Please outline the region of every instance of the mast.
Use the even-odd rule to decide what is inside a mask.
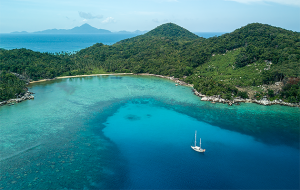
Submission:
[[[197,131],[195,131],[195,148],[196,146],[196,135]]]
[[[201,148],[201,137],[200,139],[200,150]]]

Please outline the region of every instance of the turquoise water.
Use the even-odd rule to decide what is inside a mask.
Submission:
[[[299,185],[299,108],[276,106],[266,107],[253,104],[244,104],[230,107],[224,104],[212,104],[208,102],[201,102],[199,97],[194,96],[190,88],[176,85],[170,80],[144,76],[100,76],[57,80],[32,85],[30,91],[35,92],[35,99],[10,106],[0,106],[0,189],[121,189],[143,189],[147,188],[168,189],[297,189]],[[202,147],[208,150],[203,154],[193,151],[190,147],[196,129],[202,140]]]

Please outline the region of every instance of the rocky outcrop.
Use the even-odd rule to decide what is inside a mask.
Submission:
[[[300,107],[300,103],[290,103],[284,102],[281,100],[277,100],[271,101],[266,98],[268,97],[264,97],[260,100],[252,99],[245,99],[237,97],[232,100],[229,100],[221,98],[220,95],[208,96],[202,94],[197,91],[198,90],[193,89],[195,95],[201,97],[201,101],[209,101],[213,103],[222,103],[226,104],[231,105],[235,104],[238,105],[241,103],[256,103],[262,105],[268,106],[269,105],[275,105],[275,104],[287,106],[294,107]]]
[[[12,75],[13,74],[21,80],[25,81],[28,85],[30,83],[30,79],[29,78],[24,76],[17,73],[13,73],[12,71]]]
[[[261,105],[265,105],[265,106],[278,104],[281,105],[293,107],[300,107],[300,103],[296,104],[298,103],[289,103],[285,102],[280,99],[281,100],[277,100],[271,101],[269,100],[265,97],[260,100],[253,100],[253,103],[256,103]]]
[[[286,106],[295,107],[300,107],[300,102],[298,103],[290,103],[284,102],[281,100],[277,100],[271,101],[266,98],[268,97],[264,97],[260,100],[252,99],[245,99],[237,97],[232,100],[223,99],[220,95],[208,96],[202,94],[195,89],[192,89],[195,95],[201,97],[201,101],[209,101],[213,103],[221,103],[230,105],[240,105],[240,103],[256,103],[258,104],[267,106],[268,105],[273,105],[277,104]],[[193,88],[193,85],[179,80],[178,78],[165,76],[161,75],[152,74],[146,73],[138,74],[138,75],[157,76],[155,77],[165,78],[173,81],[180,85],[188,86]]]
[[[24,95],[20,97],[15,99],[11,99],[7,101],[0,102],[0,106],[7,104],[18,103],[23,101],[26,100],[34,99],[34,96],[32,94],[34,93],[27,91]]]

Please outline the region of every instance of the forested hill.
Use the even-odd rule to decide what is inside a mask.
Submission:
[[[215,54],[223,54],[231,50],[238,49],[239,53],[234,58],[232,65],[235,69],[242,68],[255,62],[261,62],[267,60],[273,64],[269,72],[277,72],[289,77],[293,76],[297,77],[299,73],[300,36],[298,32],[294,32],[271,26],[257,23],[254,23],[238,29],[231,33],[225,34],[219,37],[215,37],[207,39],[199,38],[187,40],[186,35],[179,35],[176,37],[172,35],[172,31],[178,31],[178,26],[174,24],[167,24],[160,26],[144,35],[121,41],[123,43],[118,43],[111,46],[107,46],[102,44],[98,44],[83,50],[76,54],[74,58],[78,60],[91,61],[97,61],[105,70],[111,72],[116,71],[125,72],[123,71],[134,72],[149,72],[158,74],[171,75],[178,77],[191,74],[194,69],[208,61]],[[180,33],[189,34],[190,32],[180,27]],[[162,32],[166,27],[170,33]],[[278,77],[275,73],[271,73],[275,78]]]
[[[123,40],[117,43],[117,44],[126,43],[130,42],[130,43],[141,40],[143,41],[147,40],[151,40],[159,38],[167,38],[175,40],[188,41],[194,40],[199,38],[203,39],[205,38],[200,37],[193,33],[185,29],[184,28],[173,23],[169,23],[161,25],[150,31],[145,34],[128,39]]]
[[[164,24],[150,31],[144,35],[142,36],[145,37],[149,36],[154,37],[165,37],[172,38],[172,37],[183,40],[193,40],[199,38],[198,36],[191,32],[175,24],[171,23],[166,23],[168,24]]]
[[[239,93],[236,87],[254,87],[263,84],[272,84],[278,81],[285,81],[285,84],[292,84],[285,88],[280,92],[274,94],[259,90],[260,96],[267,95],[271,98],[277,97],[292,102],[300,101],[300,95],[298,78],[300,74],[299,68],[300,58],[300,33],[294,32],[268,25],[256,23],[250,24],[227,34],[221,36],[206,39],[199,37],[185,29],[177,25],[171,23],[167,23],[158,27],[143,35],[122,41],[110,46],[98,43],[75,54],[67,55],[59,55],[39,54],[30,52],[26,54],[21,52],[30,50],[1,50],[0,70],[10,71],[18,65],[23,58],[26,60],[41,60],[33,63],[25,61],[26,65],[17,70],[11,72],[25,73],[29,76],[34,76],[34,79],[42,78],[46,76],[53,77],[61,75],[70,75],[94,73],[98,71],[105,72],[118,72],[151,73],[178,77],[190,83],[194,84],[196,89],[204,94],[213,95],[220,95],[229,99],[233,96],[243,95],[245,97],[247,93]],[[36,73],[42,73],[38,77]],[[295,82],[289,82],[291,78]],[[47,72],[40,72],[45,69]]]
[[[192,56],[186,51],[196,39],[199,43],[206,39],[201,38],[187,30],[175,24],[167,23],[156,28],[143,35],[121,41],[111,46],[101,44],[96,44],[80,51],[74,56],[74,60],[87,63],[92,62],[97,62],[102,68],[108,72],[128,72],[141,73],[146,72],[165,75],[175,76],[177,77],[191,74],[193,67],[197,66],[207,60],[206,56],[201,57],[201,55],[194,51]]]
[[[176,34],[189,34],[190,32],[174,24],[168,24],[162,25],[144,35],[123,41],[112,46],[106,46],[102,44],[97,44],[81,51],[75,55],[74,60],[87,63],[92,62],[99,64],[106,72],[120,72],[149,73],[173,76],[181,78],[186,77],[186,81],[195,85],[196,89],[204,94],[211,95],[221,95],[227,98],[240,95],[247,98],[247,92],[239,93],[235,86],[243,87],[252,86],[253,87],[264,84],[271,84],[275,82],[284,80],[288,81],[292,77],[299,77],[300,49],[299,50],[300,37],[299,33],[290,31],[264,24],[253,23],[224,35],[207,39],[199,38],[183,38],[187,35],[172,35],[172,31],[181,31]],[[268,95],[270,98],[279,97],[286,100],[292,102],[300,101],[299,83],[285,89],[290,92],[280,96],[279,92],[272,93],[272,90],[269,94],[261,89],[253,89],[258,92],[259,99],[264,95]]]

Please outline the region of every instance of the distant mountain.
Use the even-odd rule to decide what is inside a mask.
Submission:
[[[140,34],[144,34],[148,32],[149,31],[143,31],[137,30],[132,33]]]
[[[113,33],[120,34],[143,34],[147,33],[147,31],[143,31],[137,30],[133,32],[131,32],[124,30],[120,30],[122,31],[116,32]]]
[[[72,29],[51,29],[37,32],[33,32],[33,33],[38,34],[107,34],[112,33],[111,31],[102,29],[98,29],[89,25],[90,24],[83,24],[82,26],[76,27]]]
[[[115,32],[113,33],[124,34],[144,34],[148,32],[149,31],[143,31],[137,30],[133,32],[123,30],[121,31]]]
[[[125,31],[125,30],[117,32],[112,32],[108,30],[102,29],[98,29],[89,25],[90,24],[84,24],[78,27],[74,27],[73,29],[49,29],[47,30],[34,32],[30,33],[25,31],[19,32],[13,32],[10,34],[110,34],[114,33],[121,34],[144,34],[148,31],[141,31],[137,30],[133,32]]]

